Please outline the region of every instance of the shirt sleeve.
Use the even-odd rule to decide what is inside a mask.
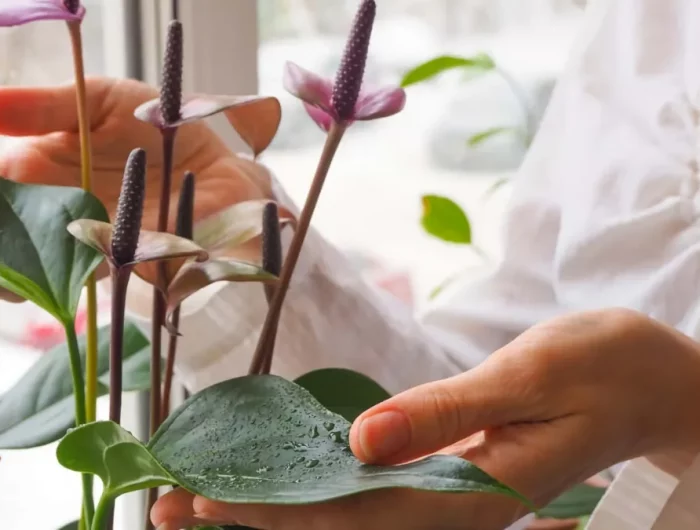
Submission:
[[[312,370],[329,367],[349,368],[371,376],[393,393],[427,382],[451,376],[473,367],[553,309],[551,293],[546,282],[547,250],[554,238],[541,238],[537,246],[516,245],[510,249],[508,258],[496,272],[478,282],[458,288],[442,302],[418,316],[407,306],[369,284],[348,258],[312,228],[307,238],[283,309],[272,372],[292,379]],[[191,391],[196,391],[228,378],[246,374],[265,316],[267,306],[262,287],[256,284],[231,283],[214,286],[194,296],[183,304],[176,366],[179,377]],[[150,333],[149,323],[152,289],[134,277],[129,289],[127,310],[131,319],[137,322],[145,333]],[[528,198],[518,206],[534,220],[529,230],[556,230],[534,198]],[[276,181],[273,186],[274,198],[294,212],[299,211]],[[289,227],[283,231],[283,244],[287,248],[293,234]],[[519,222],[518,231],[526,230]],[[527,292],[525,299],[516,295]]]

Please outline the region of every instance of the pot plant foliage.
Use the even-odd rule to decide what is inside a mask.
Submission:
[[[113,220],[91,190],[91,158],[80,31],[86,12],[79,0],[20,0],[0,6],[0,25],[9,26],[49,19],[66,22],[73,46],[79,109],[83,180],[81,188],[27,185],[0,178],[0,288],[47,310],[65,327],[67,342],[41,359],[13,388],[0,398],[0,449],[25,449],[58,441],[58,463],[82,476],[83,502],[69,528],[103,530],[112,527],[113,502],[125,493],[149,488],[149,504],[155,502],[159,485],[177,486],[218,501],[270,504],[312,504],[376,489],[409,488],[442,492],[489,492],[528,500],[465,460],[449,456],[434,456],[397,467],[364,466],[352,455],[347,438],[351,422],[363,411],[389,397],[388,393],[365,375],[339,369],[313,371],[293,382],[270,374],[279,318],[294,269],[334,156],[347,130],[355,121],[385,118],[402,111],[406,95],[399,86],[367,90],[361,85],[376,8],[374,0],[362,0],[335,80],[324,79],[293,64],[286,65],[285,88],[302,100],[313,120],[328,134],[307,200],[297,220],[272,201],[251,201],[235,205],[200,222],[192,223],[197,175],[189,174],[182,180],[175,233],[167,233],[174,140],[181,125],[222,112],[257,157],[272,141],[282,116],[277,99],[259,96],[182,95],[183,26],[175,20],[169,26],[160,97],[134,110],[134,118],[151,124],[161,132],[164,163],[158,229],[152,232],[141,230],[148,152],[136,148],[126,161],[118,208]],[[169,415],[169,394],[176,354],[180,304],[195,292],[215,282],[258,282],[270,305],[249,372],[200,391]],[[126,290],[133,273],[154,286],[153,339],[150,343],[125,317]],[[151,391],[151,438],[140,441],[120,426],[122,392],[147,390]],[[111,325],[96,329],[95,272],[105,262],[111,274]],[[79,298],[86,287],[91,316],[86,336],[76,337],[75,318]],[[263,242],[259,260],[248,261],[236,256],[235,247],[260,236]],[[109,394],[110,420],[96,421],[94,410],[96,397]],[[161,329],[169,331],[166,367],[161,367]],[[291,244],[283,259],[280,231],[294,230]],[[94,476],[104,485],[100,498],[93,497]]]

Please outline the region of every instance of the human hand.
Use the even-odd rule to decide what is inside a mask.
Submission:
[[[0,176],[19,182],[80,187],[81,181],[81,166],[75,84],[45,88],[0,87],[0,135],[18,137],[0,156]],[[88,105],[92,128],[93,166],[93,192],[104,204],[111,216],[115,213],[126,160],[130,152],[137,147],[145,149],[149,156],[143,228],[152,230],[156,229],[159,205],[162,164],[162,134],[154,127],[136,119],[132,114],[139,105],[158,96],[158,90],[141,82],[97,77],[87,80]],[[203,121],[181,127],[177,135],[173,166],[170,230],[174,229],[177,200],[182,179],[186,171],[193,171],[197,178],[196,201],[194,209],[195,222],[238,202],[271,197],[269,174],[263,167],[249,160],[235,156]],[[2,291],[0,297],[13,302],[23,301],[10,293]],[[107,266],[97,270],[99,278],[108,275]]]
[[[450,379],[421,386],[397,396],[364,413],[353,425],[350,442],[357,457],[367,463],[396,464],[437,452],[463,456],[541,506],[576,484],[616,463],[639,456],[697,452],[700,447],[700,430],[694,409],[700,390],[700,346],[676,331],[628,310],[610,310],[566,316],[534,327],[473,370]],[[218,503],[194,496],[181,489],[164,496],[153,509],[152,520],[163,528],[173,530],[195,524],[240,524],[266,530],[386,528],[465,530],[501,529],[525,514],[525,508],[506,498],[487,495],[450,495],[399,490],[380,491],[313,506],[246,506]]]

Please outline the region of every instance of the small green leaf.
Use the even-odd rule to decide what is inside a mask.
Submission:
[[[511,127],[493,127],[476,134],[475,134],[468,139],[468,145],[471,147],[476,147],[480,145],[493,137],[508,133],[518,133],[518,129]]]
[[[63,344],[46,353],[0,400],[0,449],[22,449],[35,447],[54,442],[61,438],[75,423],[73,394],[67,345]],[[134,324],[127,323],[124,332],[123,391],[137,391],[150,389],[150,353],[148,347],[149,342]],[[100,379],[98,390],[99,396],[108,394],[109,372],[109,348],[110,334],[108,325],[98,331],[98,372]],[[79,338],[81,358],[85,361],[85,336]]]
[[[481,53],[472,57],[461,57],[445,55],[434,58],[417,66],[404,75],[400,86],[405,87],[432,79],[437,76],[447,71],[457,69],[466,69],[475,71],[479,73],[485,73],[495,68],[495,63],[489,55]]]
[[[40,306],[62,322],[69,322],[74,318],[82,289],[90,273],[94,271],[103,259],[99,253],[74,239],[67,231],[68,224],[78,219],[93,219],[108,222],[108,215],[104,207],[96,197],[77,188],[33,185],[23,184],[0,178],[0,286]]]
[[[305,389],[325,407],[331,411],[344,417],[347,421],[352,422],[361,414],[372,407],[390,398],[392,396],[378,384],[366,376],[350,370],[333,368],[314,371],[303,375],[294,382]]]
[[[59,443],[56,454],[60,464],[68,469],[78,472],[96,475],[103,481],[104,488],[100,504],[104,504],[124,494],[144,489],[166,485],[175,485],[176,483],[151,455],[145,446],[126,430],[112,422],[94,422],[71,430]]]
[[[574,519],[591,515],[601,500],[606,490],[603,488],[596,487],[585,484],[580,484],[571,489],[560,496],[553,501],[549,505],[538,512],[538,517],[552,519]]]
[[[466,214],[461,207],[449,198],[433,195],[427,195],[422,198],[423,210],[422,225],[427,233],[433,236],[448,242],[462,244],[471,244],[471,228],[469,220]]]
[[[79,523],[78,521],[74,521],[60,528],[59,530],[79,530]]]

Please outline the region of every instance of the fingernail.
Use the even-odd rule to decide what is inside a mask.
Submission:
[[[409,445],[411,437],[411,425],[405,414],[397,411],[380,412],[361,421],[359,428],[359,441],[365,457],[371,461],[383,459],[398,453]]]

